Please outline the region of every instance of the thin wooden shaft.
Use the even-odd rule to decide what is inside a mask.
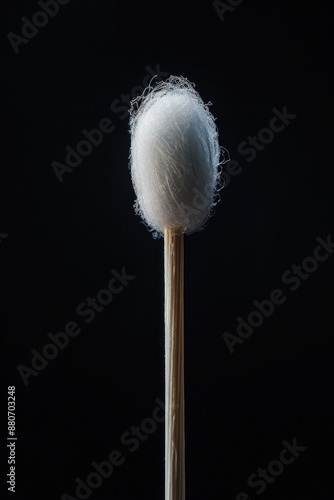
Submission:
[[[183,234],[177,232],[171,228],[166,228],[164,232],[165,255],[164,259],[165,265],[165,361],[166,365],[165,382],[166,413],[165,428],[165,500],[185,500],[185,451],[184,422],[184,255]]]

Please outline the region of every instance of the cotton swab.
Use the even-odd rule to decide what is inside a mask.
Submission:
[[[135,209],[148,226],[164,237],[165,307],[165,401],[166,410],[165,431],[165,500],[185,500],[185,448],[184,425],[184,258],[183,235],[192,233],[202,229],[216,203],[215,197],[218,190],[219,182],[221,148],[219,147],[217,126],[213,117],[192,84],[186,78],[173,76],[153,87],[149,86],[141,96],[132,101],[130,112],[130,122],[131,144],[130,161],[132,180],[137,199],[135,203]]]

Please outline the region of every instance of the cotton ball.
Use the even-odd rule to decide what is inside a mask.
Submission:
[[[199,231],[208,218],[214,203],[217,182],[219,177],[220,153],[217,128],[213,117],[191,83],[183,77],[170,77],[166,82],[162,82],[155,87],[146,89],[143,95],[132,102],[130,124],[131,142],[130,163],[133,186],[137,197],[135,208],[150,228],[162,234],[166,226],[188,234]]]

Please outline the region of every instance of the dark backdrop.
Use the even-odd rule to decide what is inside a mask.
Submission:
[[[5,498],[52,500],[74,498],[133,500],[164,499],[164,447],[163,410],[164,392],[163,239],[155,239],[133,212],[134,194],[128,167],[130,140],[127,111],[129,100],[153,74],[164,80],[169,74],[182,75],[192,81],[217,120],[221,144],[228,149],[235,163],[225,165],[225,186],[214,215],[203,232],[185,238],[185,286],[186,478],[188,499],[333,500],[333,464],[334,429],[332,403],[333,373],[333,217],[332,158],[329,108],[333,85],[329,68],[333,2],[264,1],[196,2],[115,2],[84,0],[46,4],[50,14],[35,15],[43,9],[37,1],[19,0],[3,4],[3,65],[1,218],[0,260],[2,289],[1,363],[4,369],[1,409],[6,418],[7,386],[16,386],[16,497],[8,491],[5,482],[9,467],[5,417],[2,433],[3,471],[1,480]],[[102,310],[88,312],[87,297],[109,300],[103,291],[113,277],[112,270],[129,277],[113,283],[116,292]],[[102,125],[103,133],[91,137],[96,145],[80,143],[88,132]],[[115,466],[104,464],[105,479],[96,473],[96,465],[112,460]],[[262,303],[268,318],[259,313],[254,301]],[[251,325],[236,333],[242,319]],[[246,148],[258,136],[253,153]],[[273,297],[279,304],[265,302],[276,288]],[[294,452],[282,452],[285,447],[296,447]],[[84,157],[72,156],[78,147]],[[284,122],[272,118],[281,112]]]

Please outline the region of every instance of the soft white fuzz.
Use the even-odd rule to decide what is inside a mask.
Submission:
[[[132,101],[130,121],[131,144],[130,161],[132,180],[137,199],[135,203],[136,212],[143,218],[147,225],[161,234],[166,227],[171,227],[188,234],[200,230],[208,218],[213,206],[218,183],[220,162],[220,149],[218,139],[218,133],[214,118],[191,83],[186,78],[173,76],[153,87],[148,87],[141,96]]]

